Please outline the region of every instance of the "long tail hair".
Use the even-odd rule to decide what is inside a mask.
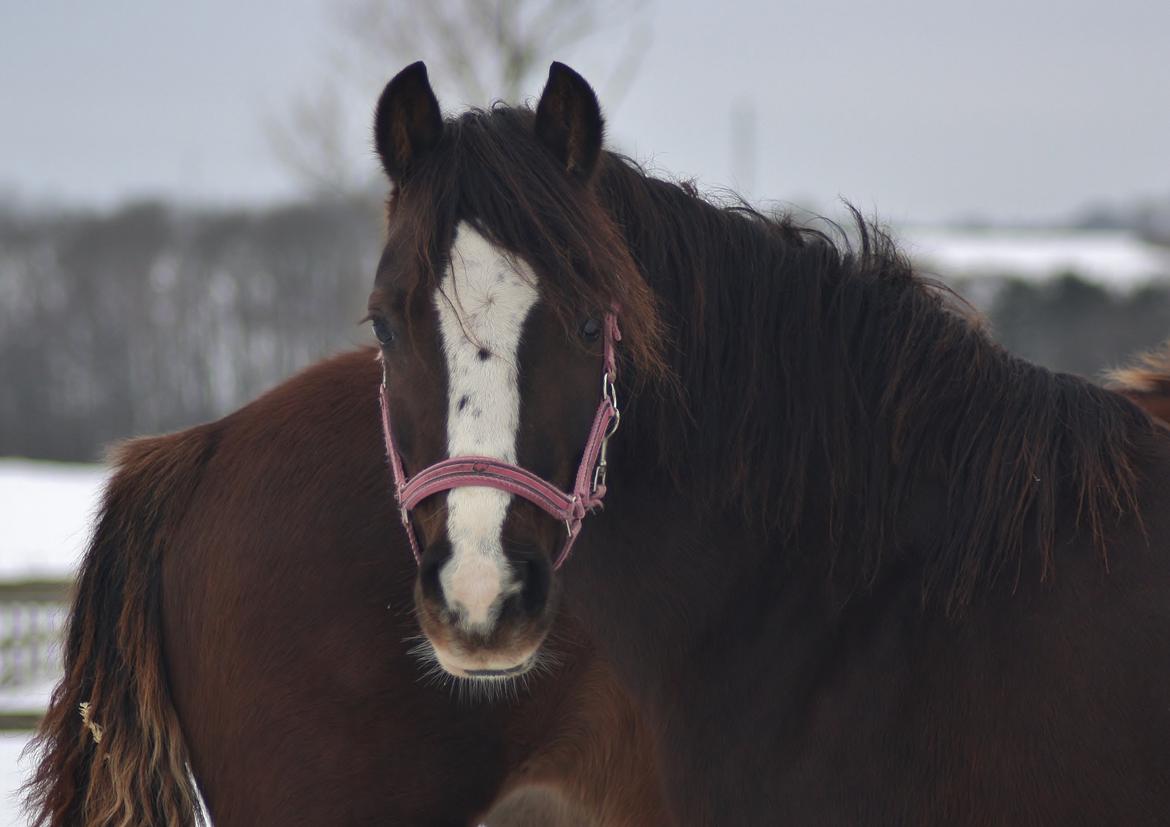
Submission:
[[[80,569],[64,645],[64,677],[53,693],[49,709],[30,748],[36,751],[37,766],[24,791],[34,827],[190,827],[202,823],[181,726],[171,701],[162,652],[160,560],[215,444],[210,430],[199,428],[180,433],[128,442],[113,453],[116,472],[106,488],[96,528]]]
[[[1159,394],[1170,397],[1170,339],[1155,349],[1137,355],[1129,365],[1109,372],[1107,377],[1112,387],[1126,393],[1141,394]]]

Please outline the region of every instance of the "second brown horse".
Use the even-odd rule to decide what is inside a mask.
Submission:
[[[410,608],[415,567],[399,523],[381,446],[377,401],[379,366],[368,349],[320,363],[219,422],[123,445],[79,579],[66,648],[66,672],[39,734],[44,751],[31,786],[35,825],[178,827],[194,823],[196,802],[186,769],[189,765],[216,827],[239,825],[648,825],[666,824],[646,732],[609,671],[569,621],[557,623],[556,664],[492,703],[424,682],[424,668],[407,653],[419,631]]]

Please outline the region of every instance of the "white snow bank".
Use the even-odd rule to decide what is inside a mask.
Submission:
[[[90,535],[93,520],[108,473],[103,467],[95,465],[74,465],[6,458],[0,460],[0,580],[7,581],[38,578],[67,578],[73,575]]]
[[[7,827],[16,827],[29,824],[20,804],[19,790],[34,766],[31,754],[21,761],[21,754],[32,734],[4,733],[0,735],[0,825]]]
[[[1044,280],[1069,272],[1116,290],[1126,290],[1153,280],[1170,280],[1170,250],[1144,241],[1124,231],[992,230],[916,229],[909,228],[898,233],[902,248],[922,267],[947,279],[1016,277],[1027,280]]]

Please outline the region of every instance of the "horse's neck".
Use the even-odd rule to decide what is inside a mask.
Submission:
[[[581,545],[563,576],[571,611],[583,618],[599,648],[655,734],[660,767],[669,787],[687,789],[688,756],[708,754],[745,736],[743,732],[718,733],[727,711],[748,702],[759,704],[759,693],[768,692],[770,709],[798,708],[809,674],[821,674],[833,649],[837,612],[823,580],[786,565],[779,548],[766,548],[731,517],[706,517],[664,492],[654,497],[643,491],[623,492],[620,473],[613,484],[626,495],[615,496],[596,523],[586,526]],[[700,811],[711,790],[733,783],[725,778],[687,794],[688,812]],[[775,731],[755,733],[769,739]],[[773,773],[773,767],[760,767],[760,772]]]
[[[734,598],[736,578],[744,576],[750,558],[763,558],[761,545],[734,519],[704,512],[676,496],[668,482],[647,484],[623,477],[621,464],[611,472],[611,496],[604,511],[585,525],[581,545],[566,568],[565,582],[572,612],[583,617],[592,636],[628,686],[637,686],[651,695],[671,692],[678,670],[686,670],[688,661],[722,620],[724,610]],[[757,569],[753,577],[773,577],[775,572]]]
[[[789,525],[800,519],[807,533],[828,517],[819,510],[828,500],[832,460],[815,441],[827,431],[818,423],[816,432],[799,426],[811,419],[813,407],[802,400],[811,394],[830,395],[828,369],[815,342],[791,342],[791,315],[811,312],[805,308],[790,306],[772,295],[767,302],[753,303],[750,296],[763,283],[816,278],[804,272],[778,272],[785,266],[800,270],[772,248],[758,257],[745,252],[734,239],[717,235],[702,246],[703,260],[677,270],[667,267],[646,272],[674,335],[672,377],[663,389],[642,394],[629,421],[630,439],[616,448],[635,454],[638,474],[660,476],[659,485],[674,485],[695,510],[703,511],[710,501],[722,499],[721,508],[740,503],[756,547],[776,540],[763,526],[783,512]],[[780,458],[804,454],[804,461],[784,462]],[[760,502],[770,498],[767,515],[761,513]],[[775,244],[760,231],[759,244]],[[713,210],[710,205],[695,203],[692,209]],[[843,406],[835,410],[843,417],[848,413]],[[635,258],[648,258],[635,248]]]

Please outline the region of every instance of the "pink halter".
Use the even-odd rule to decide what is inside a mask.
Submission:
[[[380,395],[383,429],[387,453],[393,475],[400,515],[417,564],[422,559],[409,513],[417,504],[431,495],[458,487],[475,486],[495,488],[526,499],[566,525],[567,537],[554,563],[557,570],[566,560],[579,533],[584,516],[601,505],[606,492],[607,444],[619,426],[620,416],[614,383],[617,375],[615,345],[621,338],[615,312],[606,313],[604,329],[604,365],[601,400],[594,418],[571,492],[566,492],[525,469],[494,458],[481,456],[457,456],[435,463],[407,479],[393,436],[390,420],[390,398],[384,375]]]

